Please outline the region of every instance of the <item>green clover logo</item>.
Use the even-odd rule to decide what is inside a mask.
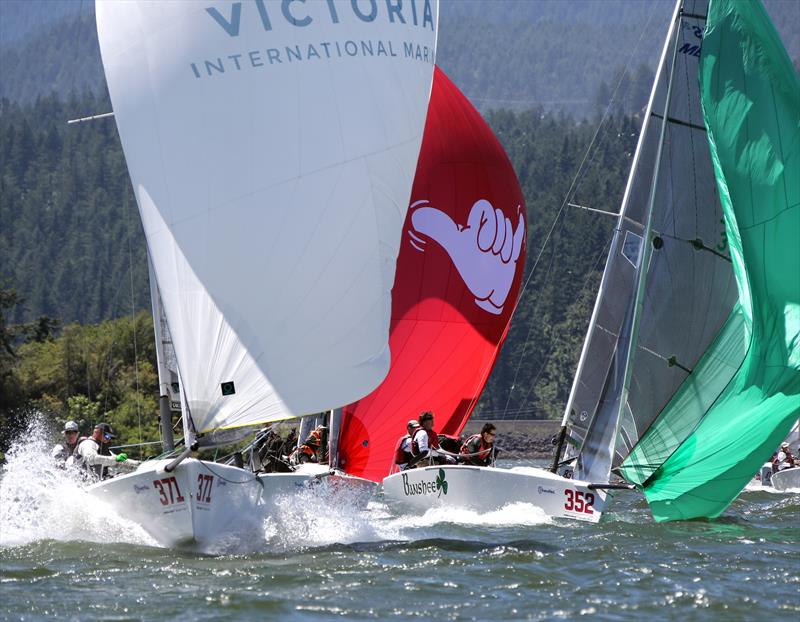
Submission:
[[[438,499],[441,495],[443,491],[446,496],[448,489],[448,484],[445,479],[445,472],[443,469],[439,469],[439,473],[436,480],[436,488],[439,492]]]

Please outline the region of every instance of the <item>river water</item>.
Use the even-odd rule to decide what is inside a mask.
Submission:
[[[7,620],[303,620],[376,619],[475,620],[553,620],[585,616],[600,620],[693,619],[747,620],[797,619],[800,612],[800,495],[746,490],[719,520],[655,524],[639,493],[620,493],[601,525],[547,520],[531,505],[517,504],[489,514],[438,510],[419,516],[392,516],[378,499],[359,512],[345,498],[325,499],[309,496],[287,499],[279,515],[265,518],[262,537],[228,544],[214,555],[198,555],[159,549],[135,526],[92,502],[63,474],[44,471],[48,443],[35,441],[11,452],[0,482],[0,619]]]

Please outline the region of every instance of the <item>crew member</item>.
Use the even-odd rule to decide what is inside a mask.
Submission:
[[[51,453],[52,458],[56,461],[58,465],[63,467],[66,463],[73,455],[81,439],[79,437],[79,425],[74,421],[67,421],[63,430],[63,440],[55,445]]]
[[[400,438],[397,443],[395,450],[395,455],[394,462],[401,470],[405,469],[413,457],[412,450],[412,436],[416,430],[420,428],[418,421],[413,419],[407,422],[407,434]]]
[[[773,472],[777,472],[796,466],[798,462],[791,452],[789,446],[789,442],[783,442],[780,447],[773,461]]]
[[[431,463],[436,464],[455,464],[455,458],[440,453],[440,447],[438,434],[434,430],[434,414],[430,411],[424,411],[419,418],[420,428],[415,430],[412,436],[411,448],[412,450],[412,459],[408,464],[407,468],[411,468],[414,466],[424,466]]]
[[[134,470],[139,466],[140,462],[127,457],[126,453],[113,454],[109,448],[110,441],[114,438],[113,428],[107,423],[100,423],[95,426],[92,436],[81,441],[76,448],[74,456],[77,464],[85,466],[94,479],[106,479],[109,475],[109,467],[119,467],[129,470]]]
[[[460,451],[461,456],[460,460],[467,464],[478,466],[490,466],[494,460],[494,441],[496,434],[496,427],[491,423],[485,423],[482,428],[480,433],[470,436],[463,444]]]
[[[327,439],[328,429],[325,425],[320,425],[310,432],[303,444],[298,447],[292,454],[289,461],[294,465],[301,464],[308,462],[323,463],[327,461]]]

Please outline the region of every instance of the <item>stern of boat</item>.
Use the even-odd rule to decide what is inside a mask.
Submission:
[[[463,508],[483,513],[499,510],[511,504],[520,503],[530,504],[542,510],[548,518],[567,518],[587,522],[599,522],[609,498],[606,491],[590,489],[590,483],[565,478],[541,469],[529,467],[518,467],[510,469],[456,465],[445,465],[406,470],[383,479],[383,492],[386,503],[394,512],[422,512],[435,507]]]

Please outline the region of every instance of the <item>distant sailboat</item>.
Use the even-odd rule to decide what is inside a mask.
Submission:
[[[438,12],[437,0],[424,0],[413,7],[339,2],[276,5],[257,2],[96,2],[98,34],[110,96],[142,220],[157,291],[176,359],[186,450],[178,459],[147,461],[137,472],[94,485],[92,493],[121,509],[165,545],[208,544],[236,530],[235,522],[282,491],[291,492],[329,471],[325,464],[316,471],[255,476],[250,470],[188,458],[189,451],[227,430],[274,422],[343,406],[366,395],[382,381],[389,367],[388,327],[395,262],[421,141],[432,80]],[[336,471],[338,479],[367,483]]]
[[[717,516],[728,506],[787,433],[800,412],[800,198],[800,91],[797,76],[761,3],[724,0],[678,2],[627,187],[619,221],[564,420],[566,451],[557,466],[578,478],[605,479],[612,469],[644,491],[657,521]]]

